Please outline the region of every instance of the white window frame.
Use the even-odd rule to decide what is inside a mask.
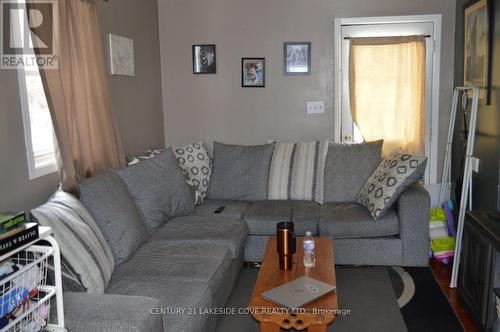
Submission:
[[[23,124],[24,135],[26,147],[27,162],[29,178],[31,180],[53,173],[58,171],[57,161],[52,162],[36,167],[36,160],[33,148],[31,120],[30,115],[28,92],[28,88],[26,82],[26,76],[27,74],[24,67],[17,67],[17,72],[18,84],[21,107]],[[23,21],[27,23],[26,10],[24,10],[24,16]],[[18,4],[25,5],[24,1],[17,0]],[[27,45],[27,52],[31,51]],[[57,149],[57,145],[53,148]],[[55,155],[56,150],[54,150]]]
[[[21,69],[17,69],[18,77],[19,92],[21,103],[22,116],[27,158],[29,175],[29,179],[32,180],[58,171],[57,161],[40,167],[35,167],[35,157],[32,144],[31,127],[30,115],[28,99],[28,93],[25,76],[26,74],[24,69],[20,68]]]
[[[347,18],[338,18],[334,20],[334,65],[335,85],[334,115],[335,122],[334,129],[334,139],[337,143],[342,141],[341,135],[342,107],[342,67],[341,60],[342,26],[349,25],[363,25],[401,23],[420,23],[429,22],[433,23],[434,31],[433,36],[434,42],[433,65],[430,115],[427,119],[426,141],[428,141],[428,172],[426,172],[425,181],[426,184],[437,184],[437,174],[439,127],[439,107],[440,85],[441,37],[441,15],[412,15],[410,16],[367,17]]]

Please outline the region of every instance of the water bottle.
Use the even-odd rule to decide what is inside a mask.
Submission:
[[[311,232],[307,231],[303,242],[304,256],[303,261],[304,265],[306,268],[310,268],[315,266],[315,257],[314,250],[315,246],[314,239]]]

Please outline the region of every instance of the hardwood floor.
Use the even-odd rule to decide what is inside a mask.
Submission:
[[[443,292],[447,298],[462,324],[466,332],[480,332],[465,309],[461,305],[459,300],[458,289],[456,288],[453,289],[449,287],[452,271],[452,261],[447,265],[437,261],[433,258],[430,258],[429,264]]]

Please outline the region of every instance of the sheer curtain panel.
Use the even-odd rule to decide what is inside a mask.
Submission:
[[[425,151],[425,69],[426,53],[424,36],[403,36],[401,37],[381,37],[351,38],[349,62],[350,106],[353,120],[359,128],[366,141],[384,139],[383,154],[387,154],[398,147],[410,153],[423,155]]]

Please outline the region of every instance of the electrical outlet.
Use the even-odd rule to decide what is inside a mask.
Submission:
[[[471,163],[472,171],[478,173],[479,171],[479,164],[480,160],[479,159],[475,157],[471,157]]]
[[[324,101],[308,101],[307,104],[307,113],[310,114],[316,114],[325,113],[324,106]]]

